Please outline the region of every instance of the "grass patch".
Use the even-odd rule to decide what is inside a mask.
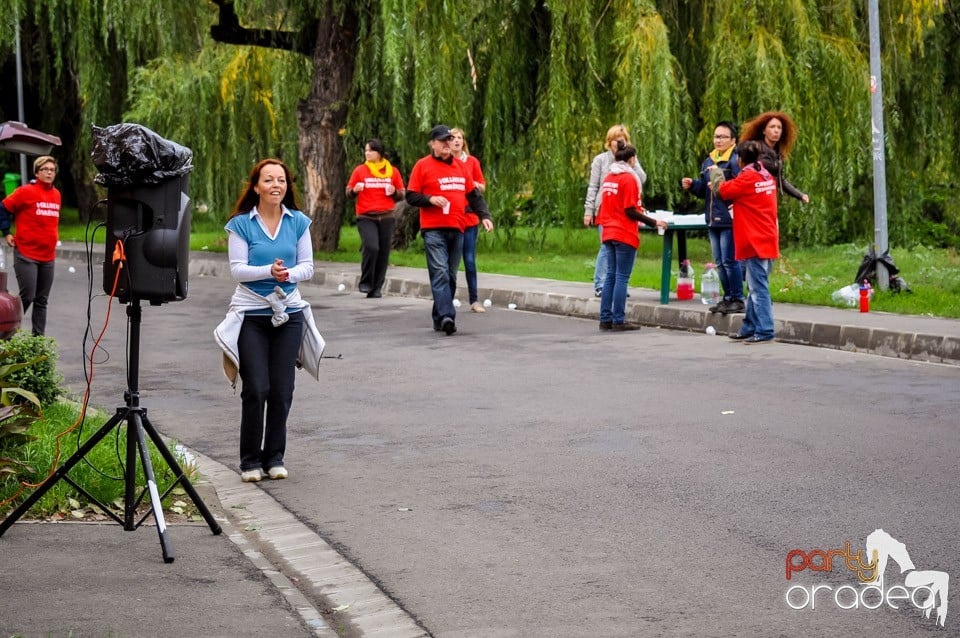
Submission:
[[[481,274],[491,273],[591,283],[599,242],[596,229],[555,229],[535,230],[517,227],[508,232],[481,233],[478,242],[478,267]],[[960,304],[955,303],[960,291],[960,260],[956,249],[939,249],[917,246],[909,248],[893,248],[891,254],[901,273],[912,289],[913,294],[875,293],[870,310],[898,313],[960,318]],[[771,280],[771,293],[774,301],[813,305],[836,306],[830,297],[835,290],[852,283],[868,245],[851,243],[826,247],[783,246]],[[662,239],[654,233],[644,232],[630,286],[659,290]],[[226,251],[226,235],[222,223],[204,220],[194,223],[191,229],[192,250]],[[359,237],[355,226],[346,225],[341,229],[340,248],[334,252],[316,252],[319,261],[359,263],[361,257]],[[706,232],[693,232],[688,236],[688,255],[699,277],[705,263],[712,260]],[[391,253],[391,265],[425,268],[422,240],[418,238],[409,248]],[[61,217],[61,236],[66,241],[83,241],[85,228],[76,221],[76,211],[67,210]],[[95,243],[104,244],[103,230],[96,234]],[[674,259],[674,285],[678,268]]]
[[[36,484],[45,480],[55,463],[60,466],[93,434],[108,420],[108,416],[88,410],[82,432],[82,441],[78,442],[76,431],[62,437],[60,459],[55,459],[57,435],[70,427],[78,417],[79,407],[74,403],[59,402],[44,408],[43,416],[28,432],[35,439],[17,447],[14,456],[33,468],[34,472],[22,473],[16,477],[5,475],[0,481],[0,501],[6,501],[19,491],[21,480]],[[127,427],[123,424],[111,430],[67,475],[123,518],[125,482],[124,473]],[[104,516],[65,480],[60,480],[32,506],[26,516],[44,518],[100,519]],[[163,501],[163,510],[197,519],[195,506],[179,485]],[[174,475],[151,441],[147,443],[159,490],[161,494],[173,483]],[[0,516],[6,515],[29,497],[34,488],[28,486],[11,502],[0,507]],[[185,460],[182,453],[172,452],[190,480],[196,476],[196,469]],[[146,484],[138,455],[137,462],[137,496]],[[141,503],[144,512],[150,503],[147,495]],[[0,456],[5,455],[5,450],[0,449]]]

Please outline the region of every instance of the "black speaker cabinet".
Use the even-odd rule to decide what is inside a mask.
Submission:
[[[148,301],[153,305],[186,299],[188,289],[189,241],[191,220],[190,201],[188,194],[188,175],[182,175],[159,184],[109,188],[107,198],[107,232],[103,287],[108,295],[113,290],[117,267],[114,258],[117,241],[122,240],[127,263],[120,273],[115,294],[121,303],[126,303],[132,298]]]

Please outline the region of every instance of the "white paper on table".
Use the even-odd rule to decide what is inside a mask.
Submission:
[[[646,211],[645,214],[652,218],[665,221],[672,226],[688,226],[705,225],[705,214],[676,214],[672,211],[666,210],[657,210],[655,211]]]

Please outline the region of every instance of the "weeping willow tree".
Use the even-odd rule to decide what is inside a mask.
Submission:
[[[59,135],[65,144],[58,152],[67,171],[61,171],[60,178],[76,199],[82,215],[89,215],[98,197],[92,181],[95,170],[89,160],[92,124],[104,125],[118,122],[126,105],[127,81],[134,69],[160,54],[195,50],[200,40],[197,24],[209,21],[211,14],[183,0],[159,0],[147,3],[135,0],[107,0],[100,2],[81,0],[0,0],[0,53],[6,57],[3,109],[4,119],[16,119],[13,64],[15,31],[20,28],[25,90],[25,118],[31,126]]]
[[[801,135],[787,166],[788,176],[813,197],[809,206],[785,199],[780,209],[784,238],[805,243],[828,243],[869,237],[872,215],[867,10],[862,0],[841,0],[824,5],[810,0],[728,3],[634,0],[449,0],[440,4],[423,0],[166,0],[160,3],[0,0],[5,32],[18,19],[26,34],[37,110],[46,120],[34,123],[54,132],[74,128],[78,142],[71,174],[88,183],[83,144],[88,124],[133,117],[196,149],[195,194],[224,210],[251,162],[264,154],[296,160],[306,211],[313,216],[316,247],[335,248],[344,214],[343,184],[367,137],[382,137],[404,171],[426,152],[426,131],[438,121],[463,127],[489,178],[488,198],[501,228],[518,223],[539,227],[579,225],[590,158],[601,150],[604,133],[612,123],[627,124],[649,177],[643,197],[649,206],[696,207],[677,186],[677,178],[696,170],[717,119],[744,121],[764,110],[783,109],[795,116]],[[881,0],[891,239],[917,241],[923,232],[941,238],[960,234],[960,207],[951,184],[958,169],[958,23],[952,5],[942,0]],[[74,97],[58,102],[64,85]]]
[[[191,148],[194,152],[191,197],[199,204],[200,216],[222,220],[230,204],[239,196],[249,169],[262,157],[277,157],[296,169],[299,163],[299,131],[293,118],[299,99],[309,85],[310,61],[302,55],[256,47],[238,47],[212,44],[202,48],[199,55],[190,59],[174,58],[157,59],[133,72],[130,84],[130,107],[124,118],[142,123]]]

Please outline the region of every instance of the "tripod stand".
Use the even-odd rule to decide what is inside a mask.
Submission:
[[[155,520],[165,564],[173,562],[174,558],[162,509],[162,499],[179,484],[183,486],[214,535],[219,535],[222,530],[147,417],[147,409],[140,406],[138,386],[140,328],[142,312],[139,298],[132,298],[127,307],[130,329],[130,346],[128,364],[128,388],[124,394],[125,404],[60,467],[0,524],[0,536],[52,487],[62,478],[128,531],[138,529],[152,513]],[[69,471],[113,429],[123,423],[127,424],[124,513],[122,519],[68,476]],[[175,476],[175,480],[161,496],[158,490],[145,436],[150,438]],[[148,487],[136,495],[136,468],[138,452]],[[137,507],[148,493],[152,509],[136,521]]]

